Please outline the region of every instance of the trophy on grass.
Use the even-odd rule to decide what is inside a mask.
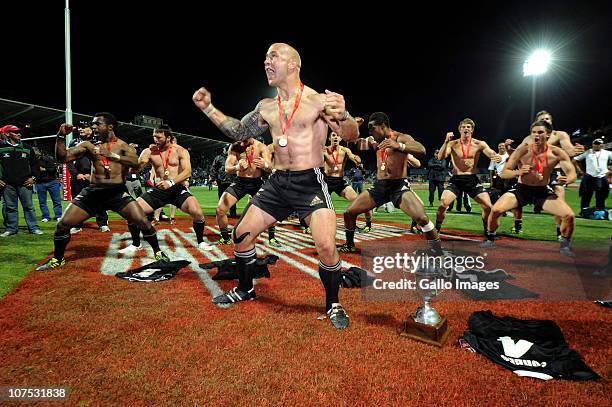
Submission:
[[[446,317],[442,317],[438,312],[430,303],[433,298],[439,294],[445,281],[452,281],[451,275],[453,270],[448,271],[434,264],[433,266],[427,264],[414,272],[417,292],[423,299],[423,304],[417,308],[413,314],[404,322],[404,328],[401,334],[402,336],[421,341],[435,346],[442,347],[448,336],[448,325]]]

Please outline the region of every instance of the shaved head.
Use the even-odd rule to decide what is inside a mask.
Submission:
[[[271,51],[273,49],[280,53],[289,61],[295,61],[296,65],[296,69],[299,71],[301,68],[301,58],[297,50],[291,46],[285,43],[274,43],[270,48]]]

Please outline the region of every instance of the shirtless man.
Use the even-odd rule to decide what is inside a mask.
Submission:
[[[263,183],[262,177],[264,172],[270,172],[272,168],[271,154],[266,145],[253,138],[250,138],[244,141],[233,143],[230,147],[225,165],[225,172],[229,174],[235,174],[237,176],[233,183],[224,191],[217,205],[216,214],[217,223],[220,229],[221,237],[217,242],[218,245],[231,244],[230,232],[228,228],[228,219],[227,214],[230,208],[243,198],[246,195],[254,196],[259,190]],[[269,245],[276,247],[281,246],[273,236],[269,240]]]
[[[445,191],[443,192],[437,212],[436,225],[437,230],[440,231],[446,211],[452,202],[463,192],[467,192],[469,196],[477,201],[482,209],[482,221],[485,236],[487,231],[487,220],[492,206],[489,194],[482,187],[477,176],[477,163],[481,152],[495,162],[499,162],[502,158],[483,141],[472,138],[475,128],[475,124],[473,120],[466,118],[459,123],[460,140],[453,140],[454,133],[448,132],[444,143],[438,152],[438,160],[444,160],[450,154],[453,166],[453,174]]]
[[[66,149],[65,141],[66,137],[73,129],[72,124],[62,124],[57,135],[55,150],[58,162],[65,163],[79,158],[86,154],[92,162],[91,184],[82,190],[67,208],[57,225],[54,237],[54,256],[46,263],[35,269],[38,271],[55,269],[65,264],[64,254],[71,237],[70,229],[104,210],[111,209],[118,213],[141,230],[145,239],[152,247],[157,261],[169,261],[168,257],[160,250],[156,232],[135,200],[128,192],[124,182],[128,168],[137,166],[138,158],[135,149],[115,135],[114,131],[117,127],[117,121],[112,114],[104,112],[95,114],[91,127],[98,140],[101,144],[95,145],[89,140],[83,142],[74,147]]]
[[[350,149],[339,145],[341,139],[334,131],[329,136],[330,141],[330,145],[324,149],[324,156],[325,164],[324,168],[325,176],[325,182],[327,183],[329,192],[333,192],[349,201],[354,201],[357,197],[355,190],[344,181],[344,168],[347,158],[357,165],[361,165],[361,158],[352,153]],[[371,231],[372,223],[372,215],[371,211],[367,211],[365,216],[366,220],[366,225],[362,231],[366,233]]]
[[[156,174],[154,187],[136,199],[145,214],[151,214],[157,209],[169,204],[174,205],[192,217],[198,248],[202,250],[211,250],[212,248],[203,238],[205,219],[198,201],[190,192],[186,184],[192,172],[189,152],[181,146],[173,142],[174,137],[170,128],[164,127],[154,129],[153,134],[154,143],[142,151],[138,161],[137,172],[142,171],[150,161]],[[132,244],[121,250],[121,254],[134,254],[140,247],[139,229],[132,223],[127,223],[132,237]]]
[[[562,186],[573,182],[576,178],[576,173],[568,154],[560,148],[547,144],[547,139],[552,133],[552,126],[548,121],[538,120],[531,125],[531,136],[533,143],[529,145],[522,145],[514,151],[504,168],[501,175],[505,180],[519,176],[518,183],[498,200],[492,210],[488,222],[488,229],[487,240],[480,246],[489,247],[494,246],[495,232],[499,225],[499,218],[504,212],[530,203],[562,219],[561,229],[560,252],[565,255],[575,257],[574,253],[570,250],[571,238],[574,227],[575,216],[572,210],[566,202],[558,197],[549,185],[555,165],[559,164],[566,175],[557,176],[557,183]]]
[[[559,130],[553,130],[548,139],[548,144],[554,146],[559,146],[571,157],[577,156],[585,151],[584,146],[579,144],[572,145],[570,137],[567,132]],[[550,178],[550,185],[558,198],[565,201],[565,188],[556,181],[557,177],[563,175],[561,169],[558,165],[554,170]],[[553,116],[548,112],[544,110],[537,113],[535,120],[543,120],[547,122],[552,126],[553,124]],[[531,134],[526,136],[519,147],[534,144],[534,138]],[[557,233],[557,237],[561,239],[561,218],[555,215],[555,220]],[[519,208],[518,210],[522,219],[522,208]]]
[[[411,189],[407,178],[407,167],[413,154],[425,155],[425,147],[410,136],[391,129],[389,118],[384,112],[376,112],[371,115],[368,122],[368,127],[370,135],[370,144],[377,149],[377,178],[372,188],[360,194],[358,198],[354,200],[344,214],[346,233],[346,243],[338,248],[342,252],[357,252],[354,242],[354,232],[358,215],[390,201],[419,224],[427,240],[429,248],[434,255],[442,254],[441,243],[437,232],[433,224],[426,215],[423,203]]]
[[[240,141],[262,134],[269,129],[275,146],[275,172],[251,201],[233,231],[234,248],[239,276],[239,286],[214,299],[213,303],[232,303],[256,298],[252,278],[256,260],[255,243],[257,236],[275,222],[283,220],[294,210],[309,223],[319,258],[319,274],[326,293],[326,310],[332,324],[340,330],[349,326],[349,319],[338,299],[341,262],[335,245],[336,219],[331,198],[327,190],[322,171],[323,159],[322,151],[329,126],[346,140],[354,139],[359,135],[357,123],[347,112],[343,95],[326,90],[323,95],[303,84],[300,79],[301,59],[297,51],[287,44],[277,43],[270,46],[265,57],[264,66],[269,85],[275,87],[278,93],[277,98],[267,98],[260,101],[253,111],[239,120],[227,116],[211,104],[211,93],[202,87],[193,94],[193,102],[229,138]]]

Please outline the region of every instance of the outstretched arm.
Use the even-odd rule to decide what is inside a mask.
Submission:
[[[357,165],[361,164],[361,158],[358,156],[352,153],[352,152],[349,148],[343,147],[346,153],[348,158]]]
[[[83,142],[72,148],[66,149],[66,136],[75,128],[71,125],[65,123],[61,125],[57,135],[55,149],[56,157],[57,161],[63,164],[72,161],[81,157],[88,151],[88,147],[93,145],[88,141]]]
[[[260,112],[262,101],[260,101],[254,110],[246,115],[240,120],[227,116],[213,106],[211,102],[211,95],[209,91],[202,87],[195,92],[192,98],[195,105],[228,137],[234,140],[243,141],[251,137],[255,137],[262,134],[268,129],[268,125],[263,119]]]

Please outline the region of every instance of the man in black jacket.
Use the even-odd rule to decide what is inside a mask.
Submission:
[[[210,171],[210,176],[213,181],[217,183],[218,189],[218,196],[220,200],[225,191],[232,183],[235,180],[236,176],[225,172],[225,162],[227,158],[227,147],[217,149],[217,155],[213,161]],[[231,217],[237,217],[236,209],[236,205],[234,204],[229,211]]]
[[[60,192],[61,186],[57,176],[57,163],[54,157],[48,154],[44,154],[38,149],[36,149],[37,164],[40,174],[36,181],[36,191],[42,216],[42,222],[48,222],[51,218],[49,210],[47,206],[47,192],[49,192],[53,205],[54,216],[53,220],[57,221],[62,215],[62,208]]]
[[[18,213],[18,200],[20,201],[24,211],[26,222],[30,233],[39,235],[43,233],[38,226],[35,211],[32,200],[33,186],[39,173],[36,163],[36,159],[33,149],[21,142],[21,129],[13,125],[5,125],[0,131],[6,135],[6,139],[0,146],[0,164],[2,168],[2,177],[0,181],[0,189],[3,190],[3,195],[6,217],[5,221],[6,229],[0,236],[7,237],[18,233],[19,218]]]
[[[428,169],[427,177],[429,182],[429,207],[433,206],[434,200],[434,194],[437,188],[438,194],[438,200],[440,200],[442,193],[444,189],[444,185],[448,171],[448,166],[446,160],[438,160],[437,158],[438,150],[436,150],[433,157],[429,160],[427,165]]]

